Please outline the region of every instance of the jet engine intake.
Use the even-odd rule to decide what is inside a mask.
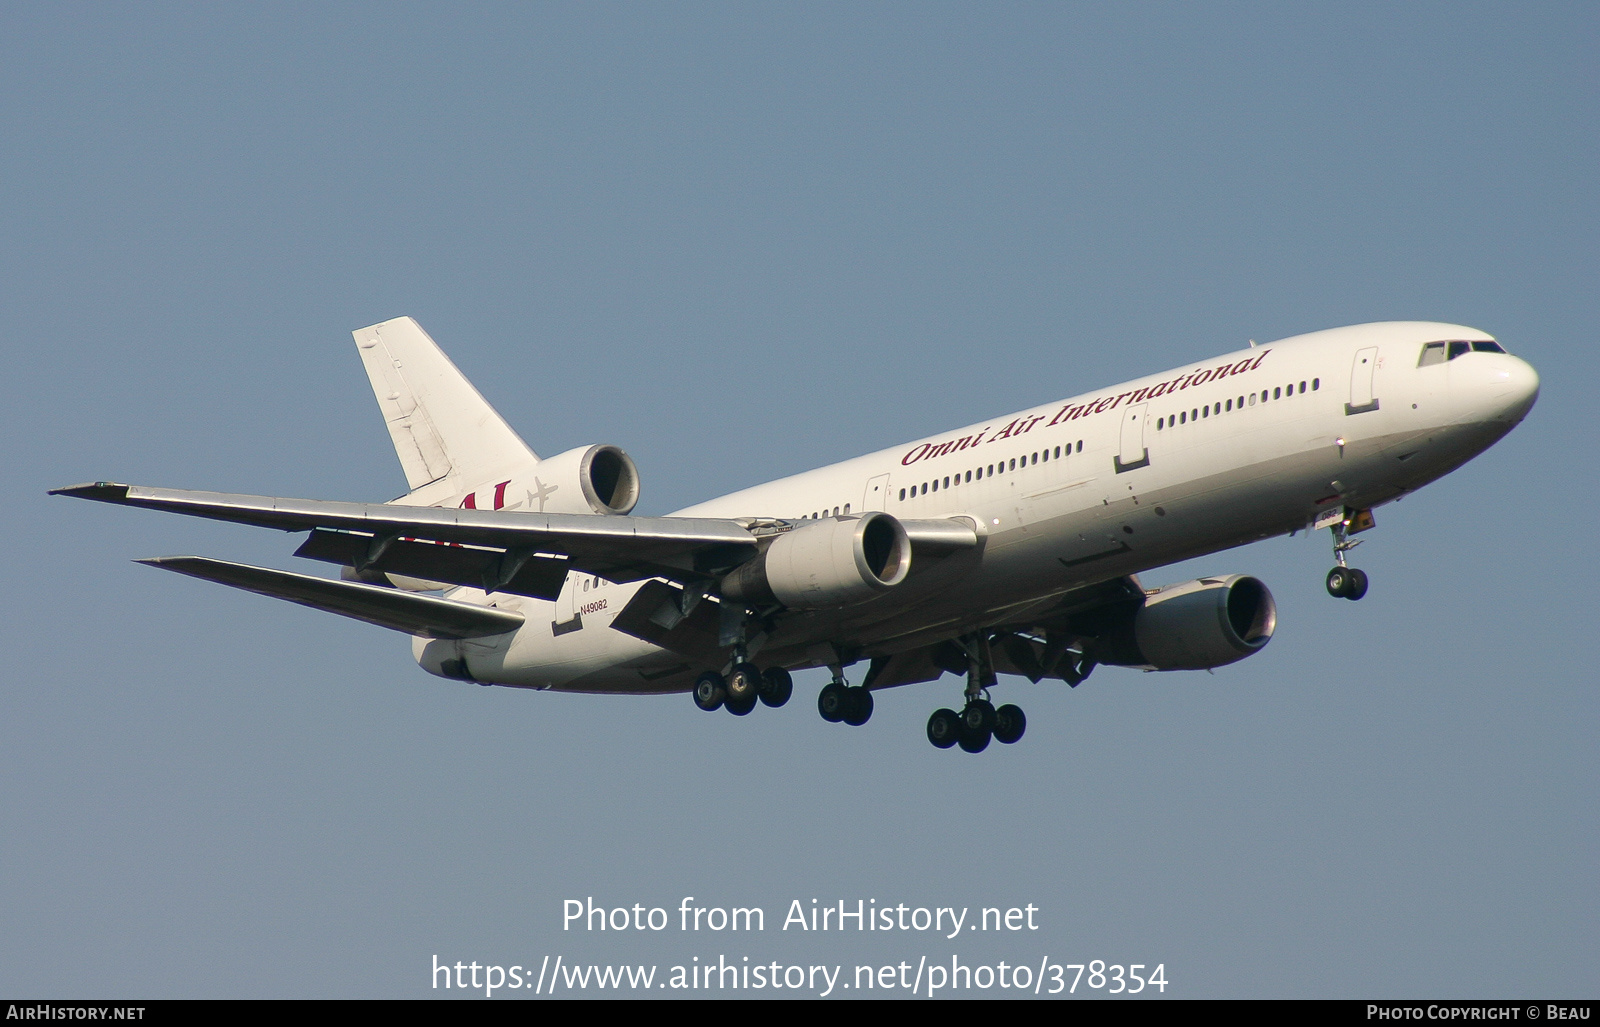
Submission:
[[[723,577],[720,589],[723,598],[754,604],[777,602],[791,609],[812,610],[856,604],[870,599],[903,582],[910,569],[911,545],[905,529],[895,517],[882,512],[812,521],[779,535],[756,557]]]
[[[1261,650],[1270,641],[1276,625],[1276,606],[1270,591],[1258,578],[1242,575],[1203,578],[1165,587],[1149,597],[1117,634],[1114,658],[1099,661],[1165,671],[1210,669],[1234,663]]]
[[[595,445],[575,449],[541,460],[533,471],[540,499],[528,508],[536,512],[623,515],[634,509],[640,494],[640,477],[634,461],[619,447],[608,445]]]

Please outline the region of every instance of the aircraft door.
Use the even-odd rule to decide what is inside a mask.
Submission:
[[[1144,442],[1144,435],[1147,404],[1139,404],[1125,409],[1121,427],[1120,452],[1114,459],[1115,473],[1121,473],[1149,465],[1149,454]]]
[[[1378,410],[1379,402],[1374,393],[1374,377],[1377,363],[1378,347],[1368,347],[1357,351],[1353,362],[1349,401],[1345,407],[1346,414],[1351,415]]]
[[[884,474],[872,478],[867,483],[861,505],[861,511],[887,511],[887,501],[889,490],[889,481],[890,475]]]

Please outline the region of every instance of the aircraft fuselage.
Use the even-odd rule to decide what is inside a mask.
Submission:
[[[881,510],[905,521],[961,518],[977,531],[978,545],[915,563],[907,580],[873,600],[832,609],[787,613],[762,646],[761,660],[793,668],[903,651],[1015,618],[1074,589],[1308,527],[1329,509],[1372,509],[1446,474],[1497,441],[1527,414],[1539,392],[1536,372],[1475,328],[1428,322],[1389,322],[1333,329],[1257,346],[769,482],[678,511],[672,516],[803,521]],[[448,595],[520,612],[527,620],[516,632],[481,639],[416,641],[418,662],[436,674],[445,660],[463,659],[478,682],[585,692],[683,691],[698,671],[711,668],[609,627],[641,586],[573,572],[555,601],[460,588]],[[537,482],[510,481],[472,499],[479,509],[540,490]]]

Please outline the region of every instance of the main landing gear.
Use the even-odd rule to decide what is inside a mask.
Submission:
[[[788,671],[781,667],[771,667],[764,671],[748,661],[734,664],[726,676],[714,671],[705,672],[697,679],[692,693],[695,704],[702,710],[713,711],[723,707],[736,716],[748,715],[759,703],[775,708],[783,706],[791,697],[793,690],[792,679]]]
[[[936,747],[946,749],[959,745],[964,752],[977,753],[987,748],[992,739],[1005,744],[1013,744],[1021,739],[1026,729],[1026,718],[1022,710],[1014,704],[1004,704],[997,709],[988,699],[988,688],[995,683],[987,636],[978,633],[961,638],[960,643],[967,651],[969,666],[964,708],[959,712],[946,708],[937,709],[930,717],[927,726],[927,738]]]
[[[1369,579],[1365,572],[1347,566],[1346,553],[1362,542],[1348,538],[1351,520],[1347,518],[1334,523],[1331,527],[1334,539],[1334,550],[1337,566],[1329,571],[1325,580],[1326,589],[1332,597],[1360,600],[1368,591]],[[1364,526],[1370,527],[1371,513],[1366,511],[1359,511],[1355,517],[1360,518],[1364,516],[1367,522]],[[1358,530],[1364,527],[1358,524]]]
[[[779,665],[763,670],[750,660],[764,636],[757,621],[748,609],[732,604],[722,604],[718,640],[731,649],[731,662],[725,674],[710,670],[698,676],[692,693],[695,704],[702,710],[713,711],[720,707],[737,716],[746,716],[760,703],[775,708],[783,706],[792,697],[793,685],[789,672]]]

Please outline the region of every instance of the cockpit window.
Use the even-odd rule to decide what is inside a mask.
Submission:
[[[1443,363],[1449,360],[1453,360],[1470,352],[1507,353],[1496,341],[1476,340],[1474,341],[1451,341],[1426,343],[1423,347],[1418,362],[1419,367]]]

